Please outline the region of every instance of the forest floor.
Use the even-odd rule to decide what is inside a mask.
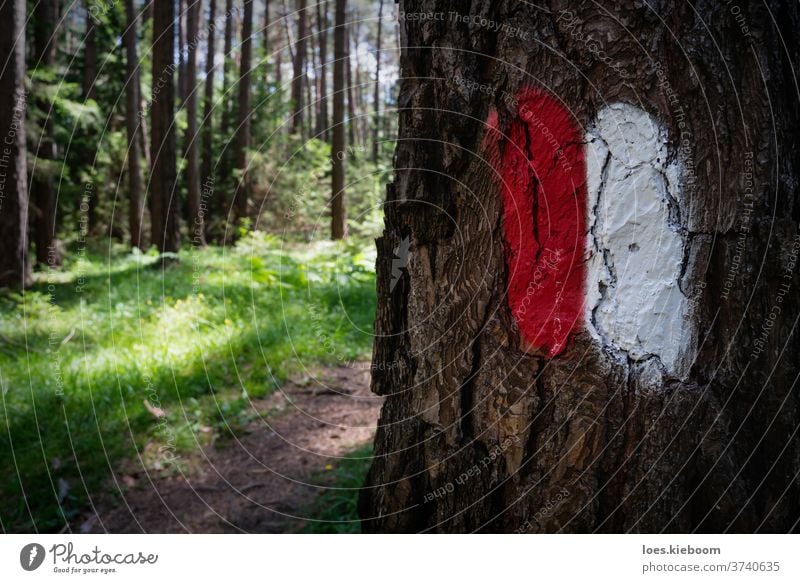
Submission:
[[[74,532],[149,533],[209,533],[232,532],[287,533],[303,531],[359,532],[355,516],[343,517],[338,513],[318,512],[315,508],[344,498],[348,507],[353,511],[359,483],[370,458],[370,449],[382,400],[369,391],[369,362],[357,362],[348,366],[315,368],[302,377],[289,380],[282,388],[264,398],[252,401],[252,407],[259,413],[257,420],[226,438],[190,452],[181,452],[179,463],[172,462],[176,469],[172,475],[154,477],[144,469],[147,465],[135,459],[122,463],[109,490],[115,492],[93,501],[95,512],[79,519]],[[342,479],[336,470],[343,465],[358,468],[355,480]],[[351,524],[319,524],[320,516]]]

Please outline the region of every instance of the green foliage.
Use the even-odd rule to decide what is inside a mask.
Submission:
[[[0,296],[0,473],[6,477],[0,485],[0,522],[6,531],[54,531],[85,509],[88,493],[97,493],[121,459],[140,459],[150,473],[179,472],[181,452],[241,428],[256,414],[249,400],[265,395],[303,365],[353,360],[370,352],[375,302],[373,265],[375,255],[354,244],[289,244],[277,237],[253,231],[232,248],[184,249],[176,263],[164,268],[155,253],[129,252],[119,245],[105,250],[106,256],[73,248],[63,270],[40,274],[33,290]],[[162,409],[167,415],[159,418],[153,410]]]
[[[372,461],[373,449],[371,444],[351,452],[330,466],[330,470],[320,477],[328,485],[317,497],[309,514],[314,517],[305,527],[304,532],[326,534],[353,534],[362,532],[357,510],[358,496]]]

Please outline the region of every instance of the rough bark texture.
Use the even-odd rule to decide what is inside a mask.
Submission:
[[[336,0],[335,7],[334,52],[333,77],[333,116],[332,139],[332,189],[331,208],[332,220],[331,235],[333,240],[343,239],[346,235],[345,183],[345,142],[344,105],[346,53],[346,0]]]
[[[251,0],[244,0],[244,15],[242,31],[242,40],[238,100],[238,123],[235,135],[235,148],[234,155],[236,168],[238,172],[238,184],[235,195],[236,205],[236,216],[240,219],[246,217],[248,211],[249,189],[247,183],[247,149],[250,143],[250,107],[252,32],[253,8]]]
[[[192,244],[196,246],[205,246],[205,239],[204,214],[201,209],[201,190],[198,160],[198,141],[197,104],[198,91],[197,82],[197,63],[198,25],[201,6],[200,0],[187,0],[188,4],[186,20],[188,38],[186,68],[186,106],[187,124],[185,154],[186,166],[188,225]]]
[[[136,42],[136,17],[133,0],[125,0],[125,8],[127,24],[123,37],[126,53],[126,71],[127,75],[126,94],[126,126],[128,143],[127,161],[128,165],[129,203],[129,227],[132,247],[142,248],[142,222],[140,150],[140,140],[138,134],[140,117],[139,112],[140,97],[139,92],[139,68]]]
[[[152,121],[151,141],[152,171],[150,180],[152,239],[160,252],[177,252],[180,244],[179,219],[178,220],[179,204],[176,187],[176,142],[174,120],[175,87],[174,80],[174,43],[175,11],[174,4],[167,0],[155,0],[153,11],[153,40],[152,75],[154,91],[151,109]]]
[[[304,118],[304,94],[303,90],[304,86],[307,37],[307,0],[297,0],[297,40],[295,50],[293,65],[293,78],[291,88],[291,97],[293,105],[292,127],[292,131],[296,133],[302,129]]]
[[[31,274],[27,259],[27,236],[28,214],[25,115],[27,96],[24,86],[25,72],[25,19],[26,5],[25,0],[10,0],[0,4],[0,62],[5,63],[0,69],[0,134],[2,141],[0,152],[0,287],[16,287],[30,284]]]
[[[444,13],[445,20],[401,20],[402,51],[400,136],[395,157],[395,181],[388,189],[385,232],[378,242],[378,297],[372,390],[387,397],[376,438],[376,456],[359,504],[365,531],[526,532],[795,531],[800,514],[797,361],[798,273],[798,98],[792,70],[800,56],[796,43],[788,43],[800,26],[800,11],[795,3],[743,4],[738,14],[725,3],[704,0],[694,4],[668,2],[544,3],[406,0],[398,8],[405,13]],[[628,102],[644,109],[669,129],[671,155],[680,155],[690,178],[683,185],[687,246],[682,283],[694,303],[700,350],[686,381],[670,378],[655,360],[620,359],[579,329],[566,351],[552,360],[525,353],[515,332],[505,295],[507,278],[501,200],[492,169],[481,156],[487,114],[495,107],[501,131],[520,114],[506,98],[525,86],[544,87],[564,103],[584,128],[607,102]],[[452,19],[449,11],[504,24],[503,29]],[[410,256],[402,262],[403,240],[410,242]]]

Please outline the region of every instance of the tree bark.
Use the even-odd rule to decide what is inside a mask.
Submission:
[[[346,27],[346,0],[335,0],[334,58],[333,73],[333,120],[331,157],[332,165],[332,194],[331,199],[332,219],[331,236],[333,240],[340,240],[345,238],[347,233],[346,224],[345,191],[345,119],[345,68],[347,64]]]
[[[446,13],[448,22],[402,20],[400,123],[394,182],[388,189],[385,230],[378,242],[378,291],[372,387],[387,399],[379,422],[374,461],[359,503],[364,531],[402,532],[785,532],[797,529],[800,510],[798,411],[798,302],[782,302],[786,286],[798,293],[798,155],[798,106],[791,65],[800,59],[798,44],[783,45],[800,26],[799,6],[774,1],[740,8],[747,30],[725,3],[703,0],[692,5],[667,2],[546,3],[545,8],[509,0],[474,4],[473,16],[505,26],[500,30],[447,16],[453,4],[436,0],[400,0],[401,14]],[[546,88],[585,129],[608,102],[631,103],[644,110],[668,130],[665,148],[685,165],[679,219],[686,244],[680,282],[695,304],[688,327],[698,331],[697,354],[685,379],[669,376],[657,358],[624,358],[578,326],[563,353],[550,358],[530,352],[521,342],[507,299],[508,278],[503,201],[491,159],[484,159],[485,138],[517,128],[525,115],[509,97],[530,86]]]
[[[3,147],[0,152],[0,287],[19,287],[31,284],[31,273],[27,258],[28,244],[27,232],[28,216],[25,115],[28,96],[25,87],[25,38],[26,0],[10,0],[0,4],[0,60],[4,65],[0,70],[0,133],[3,137]]]
[[[37,101],[37,106],[44,118],[41,132],[36,137],[36,157],[39,162],[32,179],[32,196],[36,209],[35,224],[37,265],[53,268],[60,266],[62,259],[55,241],[57,204],[56,194],[48,163],[56,159],[56,147],[53,137],[52,107],[48,99],[39,97]],[[57,20],[57,0],[42,0],[35,5],[34,14],[35,68],[53,68],[56,41],[55,36],[55,24]]]
[[[238,123],[235,139],[235,162],[239,177],[235,195],[236,205],[236,218],[241,219],[247,217],[249,197],[249,190],[247,180],[247,149],[250,143],[250,102],[252,31],[253,11],[252,0],[244,0],[244,11],[239,82],[238,105]]]
[[[320,66],[318,76],[319,111],[315,133],[319,139],[327,141],[329,124],[328,109],[327,84],[328,28],[328,9],[329,1],[325,0],[325,2],[318,2],[317,7],[317,18],[319,33],[319,50]]]
[[[128,142],[127,160],[128,164],[129,206],[129,227],[132,247],[142,248],[142,222],[140,150],[140,140],[138,134],[140,118],[139,111],[140,98],[139,91],[139,67],[137,49],[137,36],[136,17],[133,0],[125,0],[125,8],[127,27],[123,34],[123,40],[126,52],[126,70],[127,74],[126,93],[126,126]]]
[[[175,100],[174,65],[175,6],[171,0],[154,0],[153,15],[153,54],[152,61],[153,99],[151,107],[151,140],[152,170],[150,178],[151,207],[152,239],[160,252],[178,252],[180,244],[179,217],[179,204],[176,186],[176,140],[174,124],[174,106]]]
[[[374,92],[374,122],[373,131],[372,158],[373,162],[377,162],[379,150],[380,126],[380,83],[381,61],[382,39],[382,20],[384,4],[384,0],[380,0],[379,6],[376,41],[376,62]]]
[[[206,245],[205,238],[204,213],[201,208],[201,188],[198,163],[197,84],[197,52],[198,24],[201,7],[201,0],[187,0],[188,5],[186,19],[188,39],[186,65],[186,102],[187,124],[185,152],[186,164],[188,223],[192,244],[201,247]]]
[[[296,133],[300,132],[303,126],[304,118],[304,97],[303,93],[304,87],[307,37],[307,0],[297,0],[297,40],[294,53],[293,68],[293,76],[291,88],[291,97],[293,105],[292,128],[292,132]]]

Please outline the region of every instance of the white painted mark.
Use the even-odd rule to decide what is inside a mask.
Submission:
[[[685,242],[680,213],[679,162],[669,157],[666,131],[647,113],[632,105],[617,102],[602,109],[587,133],[588,242],[589,260],[585,317],[588,330],[606,346],[635,360],[657,357],[671,375],[684,379],[692,360],[694,336],[690,327],[689,303],[679,286],[684,255]]]

